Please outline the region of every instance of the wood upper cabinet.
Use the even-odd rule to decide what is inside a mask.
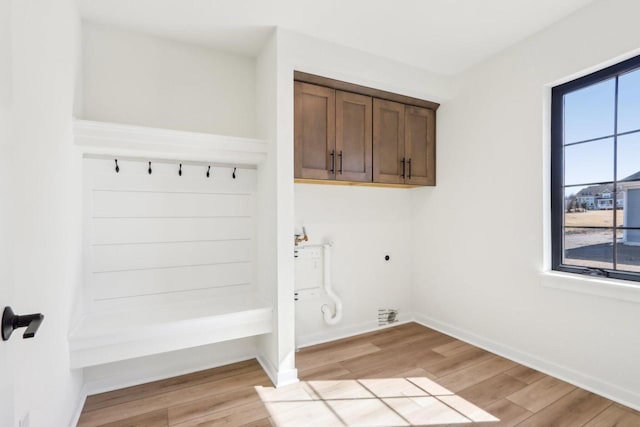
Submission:
[[[294,174],[296,178],[321,179],[335,179],[336,148],[335,127],[335,90],[324,87],[298,82],[294,83],[294,155],[295,159],[294,166]]]
[[[435,185],[435,121],[438,104],[430,102],[303,73],[296,72],[294,120],[295,160],[295,177],[301,182],[317,182],[326,181],[397,185],[402,186]]]
[[[372,97],[346,92],[336,91],[336,180],[363,182],[372,182]]]
[[[373,181],[378,183],[399,184],[405,184],[405,126],[404,122],[405,106],[396,102],[374,99],[373,104]]]
[[[435,185],[435,112],[429,109],[405,105],[389,101],[374,99],[374,109],[373,124],[374,128],[373,143],[374,172],[373,177],[374,182],[393,184],[422,185]]]
[[[432,110],[411,106],[406,106],[404,116],[405,120],[404,127],[406,167],[405,174],[405,183],[412,185],[426,185],[431,186],[435,185],[435,112]]]

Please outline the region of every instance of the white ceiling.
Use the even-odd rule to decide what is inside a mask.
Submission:
[[[186,42],[201,44],[247,55],[256,55],[274,26],[278,26],[416,66],[436,73],[453,74],[483,60],[577,10],[595,0],[78,0],[83,18]]]

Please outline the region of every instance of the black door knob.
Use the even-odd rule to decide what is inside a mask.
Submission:
[[[3,312],[2,321],[2,340],[7,341],[14,330],[25,327],[27,328],[23,336],[24,339],[34,337],[44,318],[44,316],[40,313],[25,315],[16,315],[11,308],[11,307],[6,306]]]

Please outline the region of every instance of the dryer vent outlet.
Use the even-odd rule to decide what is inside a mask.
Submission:
[[[378,325],[383,326],[395,323],[399,321],[399,309],[382,308],[378,310]]]

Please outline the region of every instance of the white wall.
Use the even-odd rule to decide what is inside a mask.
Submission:
[[[632,0],[602,0],[587,7],[460,76],[460,91],[454,99],[443,104],[438,113],[438,187],[413,190],[414,280],[416,308],[422,321],[503,353],[511,357],[640,408],[640,337],[636,327],[640,322],[640,311],[636,303],[543,287],[543,284],[561,284],[569,280],[546,278],[542,275],[548,255],[548,159],[550,83],[558,83],[631,54],[640,44],[636,18],[640,12],[640,4]]]
[[[94,120],[217,134],[252,137],[256,134],[255,99],[255,60],[251,58],[88,22],[83,22],[83,86],[82,90],[83,118]]]
[[[256,61],[256,112],[258,137],[265,140],[268,145],[267,159],[258,169],[257,210],[259,214],[257,220],[257,281],[256,286],[260,294],[274,306],[274,333],[258,337],[258,349],[262,363],[274,381],[276,383],[279,370],[293,372],[293,363],[280,357],[278,345],[278,341],[286,335],[287,329],[283,330],[284,335],[280,334],[279,325],[288,321],[286,314],[278,310],[278,257],[282,255],[275,248],[278,234],[277,223],[277,158],[276,154],[278,137],[277,132],[277,36],[274,31],[262,50]]]
[[[301,346],[332,339],[342,335],[352,334],[377,327],[378,308],[392,308],[400,310],[399,321],[410,320],[412,316],[411,285],[411,205],[410,190],[406,189],[333,186],[306,184],[295,184],[295,203],[296,225],[299,231],[304,224],[310,239],[308,244],[317,244],[330,241],[334,243],[332,250],[332,286],[343,302],[343,320],[336,326],[325,325],[320,307],[326,303],[335,307],[328,297],[324,296],[296,301],[296,345]],[[385,255],[389,255],[391,260],[385,261]]]
[[[44,312],[45,320],[34,339],[22,340],[22,331],[17,331],[9,342],[1,344],[11,351],[10,365],[15,377],[14,401],[15,419],[10,425],[17,426],[17,421],[30,412],[30,426],[64,426],[68,424],[77,403],[82,378],[80,374],[70,372],[67,339],[72,301],[80,282],[81,250],[80,161],[73,148],[71,129],[76,63],[79,50],[79,21],[74,0],[60,0],[49,2],[11,2],[13,137],[10,142],[13,153],[10,177],[12,190],[10,202],[13,237],[13,296],[10,302],[17,313]]]
[[[297,340],[300,345],[333,339],[343,335],[356,333],[377,327],[377,308],[401,308],[401,321],[410,311],[411,256],[410,249],[410,190],[297,184],[293,186],[293,71],[298,70],[406,95],[438,102],[449,98],[455,89],[450,79],[374,55],[288,31],[278,30],[278,52],[279,74],[278,97],[278,139],[281,150],[279,156],[279,195],[295,199],[295,219],[283,217],[283,238],[290,253],[295,227],[306,226],[313,243],[321,243],[325,238],[335,241],[333,277],[337,292],[344,298],[344,317],[340,324],[329,327],[323,324],[320,308],[327,300],[298,301],[295,322]],[[280,271],[281,276],[293,281],[292,258]],[[391,257],[391,262],[385,262],[383,256],[388,253]]]
[[[0,0],[0,260],[0,310],[4,309],[5,305],[10,304],[13,296],[13,275],[11,223],[11,203],[12,199],[11,188],[11,151],[12,147],[11,132],[11,70],[12,66],[11,55],[11,29],[10,25],[11,7],[9,0]],[[0,394],[0,426],[10,426],[13,422],[13,391],[14,371],[9,365],[10,358],[9,347],[6,343],[0,342]]]
[[[85,389],[89,394],[93,394],[189,373],[229,364],[234,362],[252,359],[256,357],[256,337],[235,340],[170,352],[92,367],[84,369],[84,375]]]

